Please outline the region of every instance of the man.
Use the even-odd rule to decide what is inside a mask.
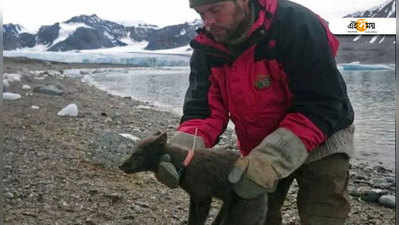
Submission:
[[[194,50],[191,60],[190,84],[185,97],[182,120],[175,137],[171,138],[170,143],[192,148],[194,134],[198,131],[197,146],[210,148],[216,144],[219,137],[226,128],[229,118],[233,121],[242,155],[229,175],[229,181],[233,183],[236,194],[241,198],[247,199],[254,198],[265,192],[269,192],[269,207],[266,225],[281,224],[281,208],[292,180],[296,179],[299,189],[297,197],[298,209],[302,225],[344,225],[350,209],[346,193],[348,179],[349,159],[353,151],[353,125],[354,113],[347,94],[345,83],[336,67],[335,56],[339,43],[329,30],[326,22],[308,9],[287,0],[190,0],[190,7],[196,10],[202,18],[204,26],[191,44]],[[175,168],[162,164],[158,177],[167,176],[165,183],[170,183],[170,178],[178,180],[178,176],[173,176]]]

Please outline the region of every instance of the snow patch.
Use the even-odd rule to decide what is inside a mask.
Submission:
[[[369,42],[371,44],[372,44],[377,40],[378,36],[374,36]]]
[[[36,26],[35,28],[27,28],[23,26],[20,26],[19,29],[19,33],[27,33],[35,35],[39,30],[40,26]]]
[[[190,23],[188,23],[192,26],[196,26],[198,28],[204,25],[203,24],[203,23],[201,19],[196,19]]]
[[[60,28],[58,37],[53,43],[51,46],[53,46],[56,44],[65,40],[79,28],[81,27],[92,28],[92,27],[85,25],[87,24],[81,23],[60,23]]]
[[[149,24],[143,21],[139,20],[131,20],[133,21],[125,20],[113,20],[117,23],[122,25],[126,27],[134,27],[148,29],[159,29],[160,27],[156,25]]]
[[[384,41],[385,37],[386,36],[383,36],[378,43],[379,44],[380,44]]]
[[[114,38],[109,32],[105,31],[104,30],[104,35],[110,39],[111,40],[115,39]]]
[[[391,9],[387,16],[388,17],[389,17],[395,13],[396,11],[396,1],[394,1],[392,5]]]
[[[39,109],[40,109],[40,107],[35,105],[32,105],[31,108],[36,110]]]
[[[360,35],[356,37],[352,40],[355,42],[357,41],[362,37]]]
[[[184,29],[183,28],[180,32],[181,37],[182,36],[186,34],[186,30]]]

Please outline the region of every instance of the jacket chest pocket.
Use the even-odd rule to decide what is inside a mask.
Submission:
[[[251,71],[248,82],[250,86],[248,90],[247,101],[248,106],[247,120],[255,122],[255,121],[260,122],[260,120],[264,121],[264,117],[267,117],[269,122],[274,118],[277,120],[284,114],[289,104],[287,92],[288,88],[285,77],[283,77],[282,71],[278,68],[271,67],[269,63],[263,61],[255,63],[254,69]]]
[[[269,67],[269,63],[264,61],[254,62],[254,67],[250,74],[250,78],[251,87],[249,91],[252,98],[252,102],[254,110],[258,111],[263,111],[265,107],[270,106],[282,101],[281,90],[281,78],[279,75],[279,71]]]

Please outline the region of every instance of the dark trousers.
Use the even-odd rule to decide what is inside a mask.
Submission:
[[[282,225],[281,208],[286,197],[288,190],[294,179],[297,181],[299,188],[297,196],[297,206],[302,225],[344,225],[350,209],[347,191],[348,180],[349,176],[349,159],[346,154],[338,153],[326,157],[308,164],[303,165],[290,176],[280,181],[275,192],[269,195],[269,208],[265,225]]]

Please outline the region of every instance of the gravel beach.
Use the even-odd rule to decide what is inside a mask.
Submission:
[[[187,224],[189,197],[182,189],[170,189],[159,183],[151,173],[143,173],[128,175],[116,168],[129,154],[137,139],[144,137],[158,130],[165,131],[175,130],[180,118],[175,114],[156,110],[146,103],[127,98],[111,95],[64,73],[65,69],[80,68],[108,68],[115,67],[127,69],[122,65],[84,64],[67,64],[21,58],[4,58],[4,74],[19,74],[20,79],[12,80],[10,75],[6,92],[21,95],[17,100],[4,100],[0,107],[3,168],[2,212],[4,223],[10,225],[119,225]],[[350,173],[349,196],[352,207],[347,225],[395,225],[395,211],[393,203],[396,184],[393,172],[381,166],[370,166],[366,163],[352,160],[352,169]],[[283,218],[286,225],[299,224],[295,198],[297,187],[295,183],[291,188],[283,209]],[[73,103],[78,107],[78,116],[59,116],[56,114],[66,106]],[[222,137],[219,145],[229,148],[233,148],[232,134],[229,130]],[[211,210],[209,224],[216,215],[221,203],[215,199]],[[82,69],[81,76],[85,73]],[[47,87],[47,91],[42,90]]]

